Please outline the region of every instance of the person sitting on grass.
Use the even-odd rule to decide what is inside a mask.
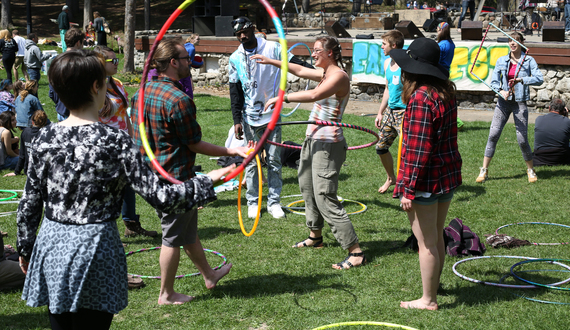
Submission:
[[[27,150],[31,147],[32,139],[37,136],[41,128],[42,128],[49,124],[49,121],[46,114],[43,110],[37,110],[32,117],[32,127],[26,127],[23,131],[21,135],[20,146],[19,159],[14,172],[4,175],[4,177],[19,175],[22,172],[27,173],[28,161],[29,156]]]
[[[18,138],[13,139],[12,130],[14,129],[13,122],[13,118],[10,110],[0,113],[0,170],[7,169],[14,170],[17,164],[19,155],[16,149],[13,148],[13,144],[16,143],[17,145]]]
[[[549,113],[545,115],[540,116],[536,119],[534,132],[535,136],[534,147],[534,166],[542,166],[547,165],[551,166],[558,165],[570,165],[570,120],[568,117],[568,110],[564,101],[558,98],[554,98],[550,103],[549,108]]]
[[[38,89],[38,82],[34,80],[26,82],[23,90],[21,90],[19,94],[16,98],[15,105],[17,123],[17,127],[21,128],[21,129],[32,126],[31,119],[32,116],[36,110],[43,110],[42,104],[36,96]]]
[[[15,100],[14,95],[10,92],[14,87],[11,81],[7,79],[0,81],[0,113],[6,111],[8,111],[14,109],[15,105],[14,104]]]
[[[41,129],[29,151],[28,175],[23,196],[19,204],[17,219],[18,231],[17,241],[21,269],[27,276],[21,298],[31,307],[47,306],[52,329],[110,329],[114,314],[126,308],[128,301],[127,263],[116,222],[120,213],[125,186],[130,186],[153,207],[165,212],[184,212],[216,199],[213,184],[234,167],[220,169],[176,185],[166,183],[154,174],[131,138],[127,134],[99,122],[99,111],[104,105],[107,92],[105,62],[103,57],[90,50],[71,50],[56,56],[48,72],[49,81],[70,112],[68,120]]]

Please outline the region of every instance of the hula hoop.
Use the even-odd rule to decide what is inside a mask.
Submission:
[[[495,235],[498,235],[498,231],[503,228],[514,225],[534,224],[549,225],[554,225],[563,227],[568,228],[570,228],[570,226],[561,224],[544,222],[522,222],[518,223],[515,223],[504,225],[496,229]],[[570,242],[558,243],[536,243],[532,242],[531,244],[536,245],[565,245],[570,244]]]
[[[292,206],[305,201],[301,199],[293,202],[284,207],[292,213],[301,215],[305,215],[305,213],[303,212],[294,211],[297,209],[302,209],[300,208],[293,208]],[[343,201],[352,202],[360,205],[363,208],[358,211],[347,213],[347,215],[353,215],[362,213],[366,211],[368,207],[364,204],[360,202],[352,200],[347,199],[343,199]],[[304,208],[305,207],[301,208],[304,209]]]
[[[17,210],[13,211],[4,212],[0,213],[0,217],[8,216],[14,214],[18,213],[17,212]]]
[[[173,183],[178,184],[183,182],[176,179],[166,172],[155,157],[153,152],[149,144],[144,123],[144,102],[146,78],[150,69],[150,63],[159,44],[170,26],[187,7],[196,0],[186,0],[172,13],[159,32],[148,55],[143,71],[139,92],[137,121],[138,121],[140,136],[145,152],[152,165],[164,178]],[[249,163],[262,148],[269,135],[274,129],[276,124],[280,117],[287,81],[288,61],[282,61],[281,69],[283,73],[281,77],[280,88],[277,101],[275,105],[273,114],[267,128],[254,149],[254,153],[249,156],[235,169],[222,180],[226,182],[232,179],[244,170],[245,166]],[[281,58],[287,58],[287,44],[282,24],[275,10],[267,0],[259,0],[271,17],[279,37],[279,42],[281,45]]]
[[[290,207],[282,205],[280,206],[288,210],[303,210],[306,208],[304,207]],[[290,195],[281,197],[281,201],[282,200],[286,198],[297,197],[302,197],[302,195],[301,194],[298,194],[294,195]],[[344,198],[342,197],[337,195],[337,199],[342,203],[344,202]]]
[[[463,279],[474,283],[483,284],[491,286],[506,288],[528,289],[532,289],[539,288],[541,285],[514,285],[491,282],[483,281],[471,278],[461,274],[456,269],[458,265],[464,262],[477,259],[498,258],[521,259],[526,259],[522,262],[530,262],[534,260],[544,260],[542,259],[519,256],[503,256],[500,255],[496,256],[480,256],[464,259],[457,262],[452,267],[454,274]],[[550,286],[561,285],[570,282],[570,278],[556,283],[550,284]],[[555,262],[551,262],[569,270],[570,270],[570,266],[561,263]],[[513,268],[511,266],[511,274]],[[530,283],[523,280],[523,282]]]
[[[255,231],[259,221],[261,209],[262,193],[262,186],[263,184],[262,179],[262,175],[260,159],[258,155],[259,154],[255,154],[258,172],[258,180],[259,184],[258,188],[259,192],[258,204],[257,215],[253,226],[250,232],[247,232],[244,227],[243,220],[241,212],[241,194],[242,186],[243,172],[240,172],[238,190],[237,206],[238,210],[238,215],[240,228],[242,232],[246,237],[250,237]],[[247,153],[250,154],[252,150]]]
[[[337,327],[345,326],[358,325],[370,325],[381,326],[411,330],[416,330],[418,329],[402,325],[390,323],[383,322],[365,321],[350,321],[352,322],[347,322],[335,323],[327,325],[312,329],[313,330],[323,330],[332,328]]]
[[[18,193],[16,191],[8,190],[0,190],[0,193],[11,193],[14,195],[4,198],[0,199],[0,201],[8,201],[16,197],[17,197]]]
[[[566,305],[570,305],[570,303],[561,302],[553,301],[543,300],[532,298],[519,294],[509,291],[508,292],[513,295],[530,301],[549,304]],[[570,272],[570,271],[566,270],[551,270],[545,269],[543,270],[525,270],[519,271],[519,273],[524,272],[546,271],[568,272]],[[510,274],[506,274],[500,279],[499,283],[501,283],[507,278],[513,276]]]
[[[369,147],[375,144],[379,141],[379,137],[377,133],[367,128],[355,125],[343,123],[315,120],[317,121],[296,121],[282,122],[275,124],[282,126],[287,125],[308,124],[312,124],[322,126],[333,126],[349,128],[358,130],[366,132],[371,134],[375,136],[376,140],[373,142],[358,146],[353,146],[348,148],[348,150],[353,150],[365,148]],[[286,148],[297,149],[302,149],[302,146],[296,146],[273,142],[268,140],[267,143],[278,146]]]
[[[404,120],[402,119],[399,130],[399,140],[397,158],[397,163],[396,176],[398,175],[401,163],[402,150],[403,142],[403,124]]]
[[[302,43],[295,43],[287,52],[287,53],[291,53],[291,51],[295,48],[299,46],[305,46],[309,52],[309,56],[311,60],[311,65],[313,65],[313,58],[310,56],[311,52],[310,48],[306,44]],[[281,113],[282,118],[283,117],[288,117],[290,116],[300,107],[301,103],[298,103],[297,105],[290,113],[286,114]],[[274,81],[273,90],[275,95],[275,89],[278,76],[277,74]],[[305,90],[305,91],[309,89],[310,81],[311,80],[307,80],[307,84]]]
[[[557,285],[564,284],[568,282],[562,282],[551,284],[545,284],[537,283],[524,279],[517,275],[514,269],[517,267],[527,263],[536,262],[548,262],[548,263],[560,265],[570,270],[570,267],[558,262],[559,261],[570,262],[570,259],[559,259],[545,258],[536,259],[526,260],[519,262],[513,265],[510,270],[510,274],[515,278],[526,283],[539,287],[549,288],[550,289],[564,291],[570,291],[570,287],[557,287]]]
[[[529,49],[521,43],[509,35],[501,29],[492,23],[489,23],[476,56],[469,72],[484,84],[492,91],[496,93],[501,98],[506,99],[498,91],[493,88],[481,78],[474,73],[473,70],[476,63],[484,42],[487,36],[487,34],[491,26],[498,30],[500,32],[504,34],[504,35],[518,44],[525,50],[524,55],[519,63],[518,62],[519,67],[515,75],[514,80],[518,77],[521,67],[522,69],[522,64],[528,55]],[[508,86],[511,91],[514,86]]]
[[[215,270],[222,268],[227,262],[227,258],[219,252],[213,250],[207,249],[203,249],[204,252],[208,252],[220,257],[223,259],[222,263],[214,268],[212,269]],[[160,250],[162,248],[160,247],[145,248],[125,253],[127,257],[136,253],[148,251]],[[145,279],[161,279],[161,276],[150,276],[134,274],[128,274],[133,277]],[[199,272],[195,272],[197,273],[193,273],[185,275],[178,275],[174,277],[177,279],[195,276],[202,274]]]

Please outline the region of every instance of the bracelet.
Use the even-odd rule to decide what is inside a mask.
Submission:
[[[288,96],[289,95],[285,94],[284,99],[285,102],[288,103],[289,103]]]

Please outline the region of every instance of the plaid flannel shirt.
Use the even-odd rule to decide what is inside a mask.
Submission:
[[[165,77],[153,77],[152,81],[146,84],[145,88],[144,115],[144,123],[149,144],[161,166],[171,175],[181,181],[186,181],[196,174],[191,170],[195,162],[196,154],[189,149],[188,145],[200,142],[202,137],[201,128],[196,120],[196,108],[194,102],[182,90],[181,85],[177,82]],[[131,119],[133,123],[138,123],[138,101],[139,93],[137,92],[131,101],[132,107]],[[139,125],[133,124],[135,143],[139,146],[142,154],[146,155],[142,144]]]
[[[406,109],[403,127],[403,141],[401,161],[393,197],[397,198],[401,195],[414,201],[416,191],[428,192],[434,194],[443,194],[451,191],[462,183],[461,172],[462,159],[458,150],[457,139],[457,110],[455,98],[445,105],[435,89],[428,90],[427,86],[422,86],[413,93]]]

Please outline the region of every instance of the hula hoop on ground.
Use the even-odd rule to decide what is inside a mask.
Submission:
[[[294,211],[297,209],[306,209],[303,207],[293,208],[292,206],[305,201],[301,199],[288,204],[288,205],[284,207],[284,208],[288,210],[292,213],[300,215],[305,215],[305,213],[304,212]],[[364,204],[360,202],[352,200],[347,199],[343,199],[342,203],[343,201],[352,202],[360,205],[362,208],[358,211],[347,213],[347,215],[353,215],[362,213],[366,211],[368,207]]]
[[[548,304],[566,305],[570,305],[570,303],[561,302],[553,301],[543,300],[532,298],[519,294],[513,292],[506,290],[513,295],[530,301]],[[547,271],[566,272],[570,272],[569,270],[554,270],[544,269],[542,270],[525,270],[519,271],[519,273],[524,272],[530,272]],[[507,278],[513,276],[510,274],[505,274],[499,281],[499,283],[501,283]]]
[[[250,232],[247,232],[244,227],[243,220],[241,212],[241,193],[242,187],[243,171],[241,173],[240,171],[238,190],[237,206],[238,210],[238,215],[240,228],[242,232],[246,237],[250,237],[255,231],[257,227],[259,221],[261,209],[262,193],[262,186],[263,184],[262,179],[262,175],[260,159],[258,155],[255,154],[258,172],[258,180],[259,184],[258,188],[259,192],[258,202],[258,206],[256,218],[253,226]],[[251,149],[247,154],[251,153]]]
[[[536,260],[543,260],[541,259],[528,257],[518,256],[503,256],[500,255],[496,256],[480,256],[469,258],[464,259],[457,262],[453,265],[452,269],[455,275],[465,280],[475,283],[498,287],[506,288],[527,289],[535,289],[540,287],[540,285],[514,285],[483,281],[471,278],[461,274],[456,269],[458,265],[467,261],[479,259],[501,258],[518,259],[524,259],[523,263],[524,262],[530,262]],[[561,285],[570,282],[570,278],[566,279],[566,280],[555,283],[549,284],[550,286]],[[552,262],[552,263],[560,266],[570,270],[570,266],[560,263],[556,262]],[[511,266],[511,274],[513,268]],[[516,274],[514,278],[518,278]],[[529,283],[529,282],[522,280],[524,282]]]
[[[4,212],[0,213],[0,217],[8,216],[14,214],[18,213],[17,212],[17,210],[13,211]]]
[[[312,124],[322,126],[333,126],[349,128],[358,130],[366,132],[371,134],[375,136],[376,140],[373,142],[358,146],[353,146],[348,148],[348,150],[353,150],[365,148],[369,147],[375,144],[379,141],[379,137],[377,133],[367,128],[355,125],[343,123],[315,120],[317,121],[296,121],[282,122],[275,124],[283,126],[285,125]],[[273,142],[268,140],[267,143],[278,146],[286,148],[297,149],[302,149],[302,146],[296,146]]]
[[[347,322],[335,323],[327,325],[312,329],[313,330],[323,330],[332,328],[337,327],[345,326],[358,325],[371,325],[388,327],[404,329],[409,330],[416,330],[418,329],[402,325],[390,323],[383,322],[367,321],[350,321],[352,322]]]
[[[550,289],[564,291],[570,291],[570,287],[556,287],[559,285],[567,283],[570,279],[566,280],[562,282],[550,284],[545,284],[537,283],[524,279],[517,275],[514,270],[515,268],[527,263],[538,262],[547,262],[552,264],[556,264],[564,267],[565,268],[570,269],[570,266],[566,266],[565,264],[559,263],[559,261],[570,262],[570,259],[564,259],[542,258],[538,259],[534,259],[521,261],[513,265],[510,270],[510,274],[515,278],[526,283],[539,287],[549,288]]]
[[[313,58],[310,56],[311,52],[310,48],[306,44],[302,43],[295,43],[287,52],[287,53],[291,53],[291,51],[295,48],[299,46],[304,46],[307,48],[311,62],[311,65],[313,65]],[[282,117],[288,117],[290,116],[300,107],[301,103],[298,103],[297,105],[290,113],[286,114],[281,114]],[[274,83],[273,90],[275,95],[275,89],[278,76],[277,74],[274,81]],[[305,90],[305,91],[309,89],[310,81],[311,80],[307,80],[307,84]]]
[[[222,268],[227,262],[227,258],[219,252],[213,250],[207,249],[203,249],[204,252],[208,252],[220,257],[223,259],[222,263],[214,268],[212,269],[215,270]],[[162,248],[160,247],[145,248],[125,253],[127,257],[136,253],[140,253],[140,252],[160,250]],[[161,279],[161,276],[150,276],[134,274],[128,274],[136,278],[149,279]],[[174,277],[177,279],[195,276],[202,274],[199,272],[195,272],[197,273],[193,273],[185,275],[178,275]],[[181,249],[184,247],[180,247]]]
[[[137,124],[139,125],[140,135],[144,150],[152,165],[163,177],[174,184],[183,183],[176,179],[166,172],[155,157],[148,141],[144,121],[144,102],[146,78],[150,69],[150,63],[159,44],[170,26],[187,7],[196,0],[186,0],[172,13],[159,32],[148,55],[147,60],[144,66],[143,73],[139,90]],[[275,105],[273,114],[267,128],[254,149],[254,154],[249,156],[235,169],[222,180],[226,183],[243,171],[246,166],[262,148],[269,135],[274,129],[276,124],[280,117],[287,81],[288,61],[282,61],[281,69],[283,73],[281,77],[278,99]],[[267,0],[259,0],[271,17],[279,37],[279,42],[281,45],[281,58],[287,58],[287,44],[282,24],[280,19],[275,10]]]
[[[5,198],[1,198],[0,201],[8,201],[17,197],[18,193],[16,191],[10,190],[0,190],[0,193],[10,193],[14,195]]]
[[[495,235],[498,235],[499,230],[506,227],[516,225],[534,224],[545,225],[552,225],[559,226],[567,228],[570,228],[570,226],[561,224],[544,222],[522,222],[518,223],[515,223],[504,225],[496,229]],[[570,242],[558,243],[537,243],[533,242],[530,244],[537,245],[565,245],[570,244]]]
[[[290,207],[282,205],[280,206],[288,210],[303,210],[306,208],[302,207]],[[302,195],[300,194],[296,194],[294,195],[290,195],[281,197],[281,201],[282,200],[286,198],[297,197],[302,197]],[[344,198],[342,197],[337,195],[337,199],[342,203],[344,202]]]

